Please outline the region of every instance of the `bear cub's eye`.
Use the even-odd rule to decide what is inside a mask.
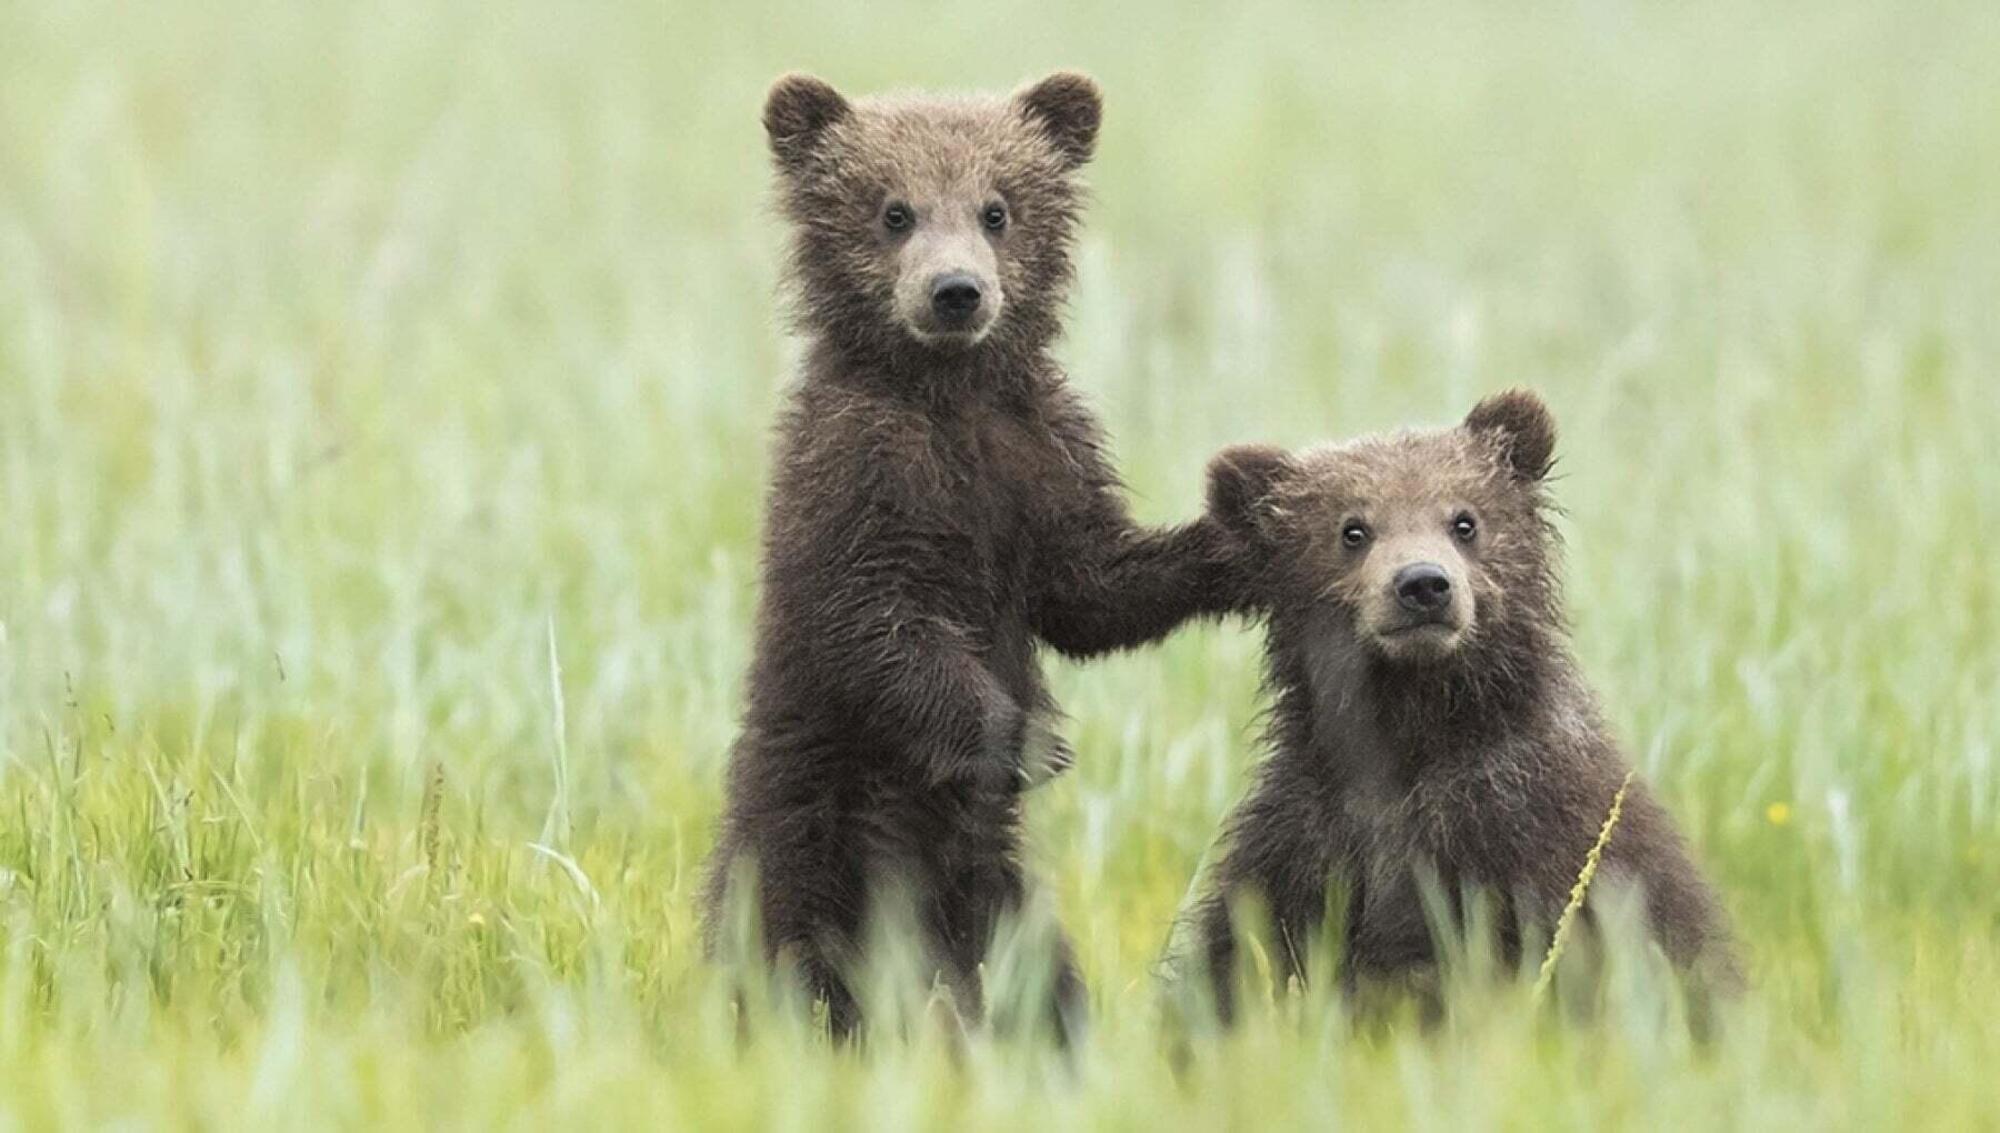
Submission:
[[[1452,522],[1452,530],[1456,538],[1462,542],[1471,542],[1477,534],[1477,523],[1470,513],[1460,512]]]
[[[1369,530],[1365,524],[1357,520],[1351,520],[1344,525],[1341,534],[1343,543],[1350,548],[1357,548],[1365,544],[1370,536]]]
[[[902,232],[911,228],[915,222],[914,212],[907,204],[896,202],[890,204],[885,208],[882,219],[885,228],[892,232]]]
[[[982,223],[987,230],[995,232],[1003,231],[1007,226],[1009,217],[1005,205],[995,202],[987,205],[982,212]]]

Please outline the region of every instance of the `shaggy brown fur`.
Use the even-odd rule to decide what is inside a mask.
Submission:
[[[1418,879],[1432,876],[1448,901],[1474,889],[1496,900],[1502,956],[1518,960],[1524,939],[1547,940],[1627,768],[1568,652],[1545,485],[1554,446],[1554,422],[1536,395],[1515,390],[1484,400],[1458,428],[1372,437],[1291,455],[1258,446],[1226,450],[1210,464],[1211,509],[1243,536],[1250,589],[1268,618],[1267,683],[1273,697],[1268,757],[1229,824],[1217,883],[1192,916],[1200,952],[1225,1019],[1233,986],[1232,902],[1253,895],[1270,915],[1288,972],[1301,976],[1311,942],[1329,918],[1344,925],[1345,978],[1351,990],[1365,981],[1423,982],[1436,957]],[[1634,782],[1592,894],[1638,885],[1651,933],[1674,964],[1722,987],[1738,979],[1723,914],[1663,808],[1643,783]]]
[[[1025,882],[1018,860],[1022,787],[1068,762],[1036,658],[1042,643],[1078,659],[1155,640],[1190,616],[1223,608],[1230,537],[1206,520],[1160,531],[1134,527],[1092,416],[1073,395],[1048,353],[1071,274],[1070,248],[1081,197],[1074,175],[1091,154],[1099,120],[1099,96],[1088,78],[1060,73],[1008,98],[891,96],[850,102],[819,80],[790,75],[773,86],[764,115],[792,240],[790,263],[797,324],[808,340],[804,368],[780,421],[765,520],[761,602],[743,733],[734,751],[707,899],[710,948],[737,863],[752,861],[765,955],[791,969],[844,1033],[860,1019],[850,981],[870,912],[891,884],[907,891],[937,970],[969,1015],[981,1009],[978,967],[1000,922],[1022,904]],[[1065,954],[1052,975],[1059,1027],[1072,1025],[1082,989]]]

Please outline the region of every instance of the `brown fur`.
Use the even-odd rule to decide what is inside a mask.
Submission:
[[[1311,943],[1327,920],[1329,895],[1343,894],[1345,978],[1351,988],[1369,981],[1423,983],[1436,959],[1418,878],[1433,877],[1448,900],[1477,890],[1498,901],[1501,954],[1517,960],[1525,939],[1546,940],[1595,839],[1627,767],[1567,649],[1545,479],[1552,460],[1555,425],[1537,396],[1515,390],[1483,401],[1457,428],[1371,437],[1291,455],[1260,446],[1226,450],[1210,464],[1211,510],[1242,535],[1248,586],[1268,620],[1267,683],[1273,698],[1269,747],[1250,794],[1230,818],[1217,882],[1191,918],[1220,1011],[1229,1016],[1236,945],[1230,907],[1253,895],[1271,916],[1289,973],[1300,975]],[[1644,783],[1634,782],[1592,894],[1639,886],[1650,931],[1674,964],[1722,987],[1738,979],[1723,914],[1667,814]],[[1416,563],[1436,565],[1451,585],[1449,600],[1421,613],[1397,601],[1399,571]],[[1355,524],[1366,535],[1352,544],[1342,533]]]
[[[764,113],[792,238],[790,272],[797,324],[808,341],[803,371],[780,419],[764,529],[761,602],[743,733],[732,755],[724,815],[707,897],[710,944],[737,863],[753,861],[765,955],[789,965],[845,1033],[860,1019],[850,981],[866,922],[890,883],[907,888],[936,968],[968,1014],[980,1010],[978,967],[998,924],[1024,900],[1018,829],[1023,786],[1068,761],[1036,657],[1042,644],[1079,658],[1156,640],[1190,616],[1223,608],[1229,538],[1207,520],[1156,531],[1133,525],[1095,423],[1048,355],[1071,272],[1070,247],[1081,198],[1074,176],[1093,148],[1099,114],[1096,90],[1085,77],[1059,74],[1010,98],[895,96],[850,102],[820,81],[791,75],[773,87]],[[955,331],[929,322],[925,288],[941,272],[965,272],[986,290],[980,321]],[[1073,1024],[1082,988],[1065,954],[1053,975],[1060,1026]],[[898,233],[884,222],[890,204],[907,208],[915,223]],[[1007,214],[1002,232],[982,222],[997,201]]]

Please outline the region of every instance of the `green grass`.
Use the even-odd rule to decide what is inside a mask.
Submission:
[[[649,5],[11,5],[0,8],[0,1127],[645,1124],[900,1127],[2000,1127],[2000,538],[2000,21],[1988,3],[1396,6],[1171,3],[1104,13],[987,4],[958,12],[898,2],[849,12]],[[1720,1042],[1696,1048],[1626,982],[1596,1022],[1559,1025],[1531,1010],[1526,983],[1458,994],[1445,1027],[1356,1030],[1318,997],[1285,997],[1180,1062],[1160,1037],[1150,963],[1253,754],[1257,637],[1241,627],[1188,630],[1163,649],[1056,673],[1081,765],[1032,802],[1032,848],[1089,975],[1097,1026],[1071,1068],[1032,1044],[918,1037],[846,1052],[771,1020],[739,1045],[723,980],[698,962],[693,905],[748,650],[763,436],[792,354],[775,315],[777,237],[756,110],[770,76],[807,66],[846,86],[1005,86],[1065,64],[1095,72],[1109,97],[1066,359],[1106,416],[1145,518],[1190,515],[1206,455],[1232,440],[1299,442],[1460,415],[1481,392],[1532,383],[1558,410],[1577,649],[1642,770],[1672,805],[1739,921],[1755,987]]]

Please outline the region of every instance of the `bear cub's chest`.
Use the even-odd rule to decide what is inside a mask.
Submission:
[[[1020,562],[1032,532],[1034,500],[1040,487],[1056,466],[1056,449],[1050,438],[1013,414],[991,409],[970,413],[939,431],[953,475],[939,485],[945,493],[936,503],[949,514],[955,515],[978,546],[979,556],[986,565],[1003,570]]]

